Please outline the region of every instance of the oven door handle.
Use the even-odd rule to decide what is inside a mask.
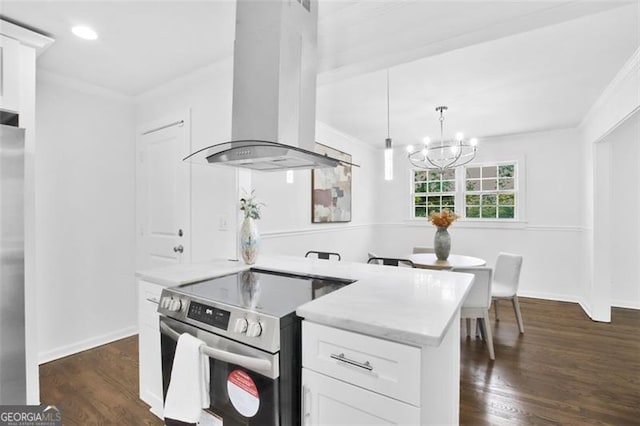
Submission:
[[[271,374],[272,370],[272,362],[269,360],[242,355],[218,349],[203,345],[200,349],[201,353],[210,357],[221,361],[235,364],[252,370],[261,373]],[[178,341],[180,334],[168,325],[160,321],[160,329],[166,334],[174,340]]]

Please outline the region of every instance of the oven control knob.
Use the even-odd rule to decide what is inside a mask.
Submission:
[[[249,337],[256,337],[260,336],[263,330],[262,329],[262,325],[260,322],[256,322],[250,321],[247,328],[246,335]]]
[[[236,333],[243,333],[247,330],[248,326],[248,322],[246,318],[241,318],[237,319],[234,325],[233,331]]]
[[[182,303],[180,299],[174,299],[172,298],[169,303],[167,309],[170,311],[175,312],[180,311],[182,307]]]

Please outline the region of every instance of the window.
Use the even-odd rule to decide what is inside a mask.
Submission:
[[[514,219],[516,215],[515,207],[516,201],[516,184],[515,180],[516,168],[515,162],[506,164],[465,167],[465,217],[477,219]]]
[[[434,211],[439,211],[444,208],[455,211],[456,185],[456,181],[455,170],[447,170],[441,174],[439,172],[431,170],[413,170],[413,203],[412,208],[414,217],[425,217]]]
[[[517,173],[517,161],[510,162],[467,166],[445,171],[442,175],[438,171],[414,169],[412,175],[412,214],[414,218],[423,218],[428,216],[431,212],[449,209],[468,219],[479,220],[485,219],[514,220],[518,215],[517,194],[518,190]]]

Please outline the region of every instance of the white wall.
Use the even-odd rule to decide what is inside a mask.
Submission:
[[[640,245],[640,169],[640,112],[636,112],[633,116],[606,137],[601,143],[607,143],[611,145],[612,172],[611,177],[612,220],[611,226],[611,306],[631,307],[640,309]]]
[[[349,224],[311,224],[311,172],[307,170],[294,172],[294,184],[285,183],[285,172],[249,172],[249,178],[259,200],[265,203],[262,219],[257,223],[263,239],[261,252],[265,254],[283,254],[302,255],[311,249],[341,252],[345,259],[365,259],[375,207],[371,182],[373,173],[372,162],[374,151],[359,141],[318,122],[316,132],[318,141],[351,154],[354,162],[363,165],[353,170],[353,217]],[[136,121],[138,125],[154,120],[172,111],[191,109],[192,151],[214,144],[229,141],[231,136],[232,60],[228,59],[211,65],[144,94],[136,99]],[[236,254],[237,231],[241,218],[238,208],[238,191],[243,189],[235,169],[218,166],[192,165],[192,224],[192,261],[201,261],[214,258],[234,258]],[[230,225],[227,231],[219,230],[220,219],[224,219]]]
[[[136,98],[135,119],[138,126],[154,121],[176,111],[191,110],[191,148],[192,152],[214,144],[229,141],[231,136],[231,118],[232,60],[227,59],[196,71],[188,75],[170,82]],[[193,164],[191,168],[191,245],[191,260],[195,262],[209,260],[215,258],[236,258],[236,243],[237,191],[236,187],[237,171],[232,168]],[[228,224],[228,230],[219,230],[220,219],[224,219]]]
[[[294,171],[294,184],[287,184],[285,180],[285,172],[261,173],[252,171],[252,184],[258,198],[266,204],[263,210],[263,217],[258,223],[262,239],[262,252],[266,254],[281,254],[303,256],[308,250],[339,252],[344,260],[365,261],[372,244],[371,226],[375,219],[375,213],[378,206],[376,196],[376,182],[382,175],[382,170],[377,168],[376,156],[382,152],[377,152],[357,139],[342,133],[322,123],[316,122],[316,141],[352,155],[352,162],[361,166],[352,168],[352,222],[312,224],[311,210],[311,170]]]
[[[584,214],[585,231],[583,239],[583,248],[589,269],[579,289],[579,296],[582,306],[592,319],[607,322],[611,320],[610,308],[613,296],[612,292],[614,267],[611,255],[612,249],[613,222],[609,205],[611,201],[613,170],[611,144],[607,142],[607,138],[640,111],[640,47],[634,53],[620,70],[588,112],[578,128],[581,140],[581,150],[584,154],[585,166],[583,179],[585,191]],[[629,304],[635,302],[616,299],[616,304]],[[636,234],[636,238],[640,239],[640,234]]]
[[[583,255],[580,251],[582,240],[582,219],[581,202],[583,195],[582,178],[584,163],[580,149],[580,139],[577,131],[568,129],[483,139],[475,162],[518,160],[525,165],[525,207],[523,222],[507,227],[497,227],[478,221],[456,221],[449,230],[452,237],[452,252],[480,257],[487,260],[489,267],[494,264],[498,251],[521,253],[524,257],[520,286],[521,295],[575,301],[579,282],[576,277],[585,266]],[[432,246],[435,229],[427,220],[409,220],[410,186],[409,163],[399,147],[396,152],[396,180],[382,184],[378,201],[380,222],[374,233],[375,250],[383,255],[402,256],[410,252],[413,246]]]
[[[36,90],[37,135],[36,174],[36,268],[39,359],[44,362],[135,333],[137,320],[136,289],[134,277],[135,244],[134,235],[134,126],[132,102],[120,96],[39,71]]]

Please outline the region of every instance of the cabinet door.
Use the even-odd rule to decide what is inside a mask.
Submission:
[[[0,109],[19,113],[20,81],[20,43],[13,39],[2,36],[0,36]]]
[[[418,425],[420,421],[420,410],[416,407],[346,383],[303,368],[302,380],[303,384],[302,393],[302,417],[303,426],[358,425]]]
[[[156,312],[159,299],[163,286],[141,281],[139,285],[139,380],[140,398],[149,405],[152,412],[162,418],[163,397],[162,388],[161,353],[159,323],[159,316]]]

